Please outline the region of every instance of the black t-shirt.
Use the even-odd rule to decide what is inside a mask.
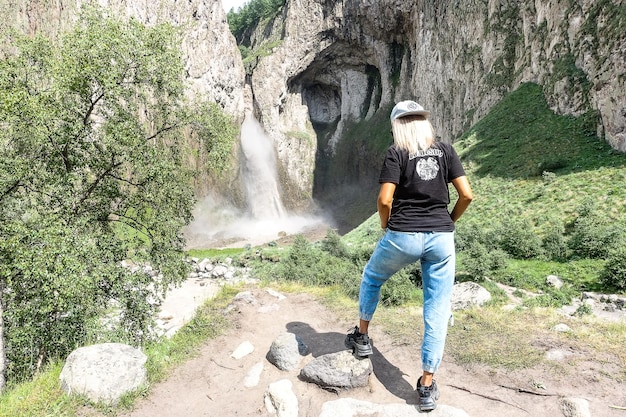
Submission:
[[[438,142],[426,150],[410,156],[406,150],[396,148],[394,144],[388,148],[379,179],[379,183],[392,183],[396,184],[388,228],[395,231],[412,232],[454,232],[454,224],[448,212],[448,205],[450,201],[448,185],[453,179],[466,175],[456,151],[450,144]]]

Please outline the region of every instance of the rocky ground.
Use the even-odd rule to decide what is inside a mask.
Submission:
[[[289,389],[296,400],[297,415],[284,410],[277,416],[347,416],[410,416],[419,414],[413,405],[417,400],[414,390],[420,371],[419,341],[412,345],[398,345],[375,324],[370,328],[376,351],[372,357],[373,372],[367,387],[332,392],[302,380],[299,375],[301,367],[320,356],[345,350],[343,343],[345,333],[356,321],[344,321],[309,294],[282,294],[252,284],[249,290],[251,295],[232,304],[230,313],[237,324],[225,334],[206,343],[195,357],[174,371],[169,379],[151,388],[149,396],[137,402],[134,410],[122,417],[275,416],[265,402],[271,384],[288,381]],[[558,363],[521,371],[507,372],[475,366],[468,368],[457,365],[447,356],[436,378],[441,390],[440,407],[429,416],[466,417],[576,416],[625,417],[626,393],[622,383],[610,378],[614,365],[598,362],[591,358],[579,361],[580,372],[575,376],[563,373]],[[291,371],[281,371],[269,362],[266,356],[273,341],[284,332],[295,333],[309,348],[310,354],[303,358],[301,366]],[[542,387],[533,386],[530,382],[542,380]],[[170,315],[177,316],[173,306]]]

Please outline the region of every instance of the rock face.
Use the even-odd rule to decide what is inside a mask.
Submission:
[[[319,172],[312,159],[313,152],[331,157],[338,143],[355,124],[380,112],[386,115],[396,100],[413,98],[432,112],[435,131],[448,142],[480,119],[503,95],[525,82],[535,82],[542,85],[552,109],[558,113],[576,115],[598,113],[598,130],[615,149],[626,151],[626,78],[626,39],[624,5],[616,2],[580,0],[573,1],[545,0],[531,2],[491,0],[487,1],[463,0],[459,2],[409,2],[398,0],[349,0],[338,2],[323,0],[288,0],[280,16],[264,25],[251,40],[254,48],[272,48],[269,55],[259,58],[250,78],[258,117],[275,142],[284,175],[292,189],[299,189],[301,195],[314,188],[313,179]],[[350,175],[371,174],[359,167],[353,167]]]
[[[229,30],[224,11],[219,0],[192,0],[181,2],[174,0],[159,0],[147,2],[140,2],[129,0],[105,0],[97,2],[100,6],[111,10],[120,16],[132,17],[146,24],[168,23],[183,28],[183,37],[181,48],[186,65],[190,96],[199,96],[218,103],[225,111],[242,119],[244,110],[244,69],[236,43]],[[18,1],[0,0],[0,5],[5,22],[11,22],[13,26],[27,33],[42,33],[53,37],[64,31],[69,30],[77,18],[81,5],[89,3],[81,0],[68,1],[24,0]]]
[[[346,0],[339,2],[324,0],[287,0],[278,17],[263,21],[250,39],[252,50],[260,51],[247,76],[219,0],[133,2],[129,0],[103,0],[98,3],[122,15],[132,16],[147,24],[168,21],[185,29],[181,47],[186,58],[190,95],[200,95],[216,102],[241,121],[246,110],[252,110],[274,143],[279,163],[278,169],[284,204],[290,209],[307,207],[313,198],[322,198],[327,191],[350,181],[357,188],[341,190],[335,197],[345,199],[376,186],[380,155],[372,155],[364,144],[374,135],[358,127],[364,120],[388,130],[388,113],[395,101],[412,98],[431,111],[436,133],[448,142],[476,122],[507,93],[526,81],[541,84],[552,109],[560,114],[585,115],[597,121],[597,131],[617,150],[626,151],[626,19],[625,4],[609,0],[540,0],[532,2],[491,0],[412,2],[397,0]],[[83,1],[0,0],[5,21],[13,22],[27,32],[57,33],[70,27]],[[339,147],[349,153],[336,169],[329,166]],[[237,172],[227,175],[235,184]]]
[[[234,116],[235,120],[243,121],[245,108],[244,93],[245,74],[242,60],[234,38],[230,32],[220,0],[191,0],[187,1],[165,0],[145,1],[141,2],[130,0],[101,0],[96,3],[122,17],[132,17],[145,24],[169,23],[182,29],[181,51],[185,64],[188,85],[187,94],[189,98],[199,98],[217,103],[225,112]],[[20,0],[16,1],[0,0],[3,22],[10,22],[11,26],[28,34],[41,33],[53,38],[70,29],[77,18],[82,5],[90,2],[79,0],[62,1],[32,0]],[[231,178],[232,184],[215,184],[215,181],[207,177],[203,168],[203,158],[196,158],[190,154],[190,165],[196,166],[199,174],[195,189],[199,195],[204,195],[209,188],[216,187],[231,189],[238,187],[236,175],[237,166],[224,178]]]

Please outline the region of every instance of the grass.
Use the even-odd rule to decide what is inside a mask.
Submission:
[[[606,376],[619,382],[626,380],[626,327],[626,323],[601,320],[592,316],[568,317],[558,314],[554,308],[525,308],[521,306],[512,310],[502,308],[502,303],[494,303],[484,307],[454,312],[454,325],[450,327],[446,344],[446,360],[465,366],[485,366],[493,369],[516,370],[532,369],[545,365],[549,367],[557,366],[545,360],[545,350],[552,348],[560,348],[581,353],[590,360],[613,364],[615,372]],[[376,312],[375,325],[381,327],[394,345],[416,345],[416,338],[420,341],[423,334],[423,321],[421,309],[416,303],[410,302],[400,306],[388,306],[380,305]],[[282,291],[310,292],[334,312],[338,319],[345,321],[354,320],[358,305],[356,300],[347,297],[334,289],[300,286],[292,283],[290,287],[280,287]],[[574,377],[577,371],[576,362],[561,364],[560,372]],[[566,324],[572,329],[568,332],[555,332],[552,327],[560,323]]]
[[[597,281],[597,277],[602,269],[603,261],[586,259],[580,260],[574,260],[566,262],[557,262],[538,260],[514,260],[510,260],[505,269],[497,272],[496,280],[514,287],[536,292],[547,289],[546,278],[549,275],[555,275],[561,278],[566,285],[575,286],[578,290],[593,291],[598,291],[602,290]]]
[[[599,228],[609,224],[617,230],[626,226],[626,163],[626,155],[612,150],[606,142],[596,136],[596,116],[593,112],[577,117],[557,115],[550,110],[539,85],[527,83],[509,94],[454,144],[463,162],[475,195],[475,200],[459,223],[457,234],[459,239],[466,240],[469,236],[463,234],[479,231],[484,236],[482,243],[488,245],[512,224],[522,225],[522,229],[529,229],[541,240],[557,230],[568,250],[561,261],[554,261],[537,256],[528,260],[510,259],[505,268],[491,273],[490,279],[531,290],[545,289],[545,277],[551,274],[558,275],[572,288],[581,291],[604,291],[598,280],[604,264],[603,258],[587,259],[578,257],[571,248],[574,226],[577,219],[588,215]],[[619,246],[619,241],[612,241],[612,246]]]
[[[564,317],[557,315],[554,309],[542,308],[503,310],[500,303],[485,307],[455,312],[455,325],[450,327],[446,350],[446,360],[468,366],[479,365],[496,369],[515,370],[532,369],[546,363],[544,356],[546,346],[561,347],[584,353],[592,360],[614,365],[615,371],[604,376],[620,382],[626,381],[626,324],[601,321],[590,317]],[[125,397],[117,408],[92,405],[82,398],[66,396],[59,388],[58,379],[63,363],[54,363],[32,381],[12,388],[0,398],[0,417],[71,416],[84,415],[85,410],[95,409],[102,415],[114,415],[131,408],[136,398],[149,393],[149,386]],[[196,317],[171,338],[147,347],[149,384],[164,380],[175,367],[196,354],[200,345],[206,340],[217,337],[231,327],[231,322],[221,313],[239,289],[226,286],[222,293],[199,309]],[[415,340],[423,334],[422,312],[416,303],[410,302],[400,306],[379,306],[375,320],[395,345],[416,345]],[[293,281],[265,282],[281,292],[290,293],[309,292],[334,312],[338,320],[348,321],[354,318],[358,308],[356,300],[347,296],[337,287],[309,287]],[[574,376],[576,363],[560,364],[559,373]],[[566,323],[572,330],[563,334],[555,332],[551,329],[559,323]]]
[[[455,325],[450,328],[446,350],[458,364],[482,364],[497,368],[513,369],[530,368],[542,360],[542,351],[533,345],[535,338],[543,338],[544,330],[537,326],[539,318],[533,313],[514,311],[506,311],[500,308],[465,310],[455,314]]]
[[[72,417],[81,414],[83,410],[92,408],[105,415],[114,415],[121,410],[130,409],[137,398],[148,393],[150,385],[165,379],[176,366],[196,355],[201,344],[220,335],[231,326],[230,321],[222,312],[238,291],[237,287],[223,287],[221,292],[198,309],[194,318],[170,339],[164,339],[148,346],[143,350],[147,356],[148,386],[123,397],[117,406],[109,406],[101,404],[91,404],[87,399],[75,396],[67,396],[61,388],[59,382],[59,376],[64,364],[58,361],[50,365],[32,380],[9,388],[0,397],[0,417]]]
[[[59,377],[64,363],[56,362],[47,366],[42,372],[35,376],[32,380],[13,387],[9,387],[9,391],[0,396],[0,417],[29,417],[33,416],[60,417],[70,417],[76,415],[75,411],[81,404],[80,400],[66,396],[61,389],[59,382]]]
[[[606,215],[611,219],[622,223],[626,221],[626,189],[622,186],[626,180],[626,155],[612,150],[608,144],[595,135],[595,118],[592,114],[578,117],[556,115],[548,107],[542,93],[541,86],[534,84],[525,84],[505,98],[454,144],[466,168],[476,195],[476,200],[467,213],[468,218],[496,219],[504,213],[531,219],[541,223],[549,219],[556,218],[566,221],[575,217],[579,206],[591,203],[603,208]]]
[[[150,384],[164,379],[174,367],[196,354],[199,346],[207,340],[215,338],[223,333],[230,325],[228,318],[221,313],[238,291],[237,287],[225,286],[216,298],[212,299],[199,308],[192,320],[170,338],[151,345],[146,348],[148,377]]]
[[[459,153],[463,160],[471,166],[473,172],[481,177],[489,176],[510,179],[524,179],[540,177],[544,171],[554,172],[558,175],[563,175],[606,167],[624,167],[625,162],[623,154],[613,151],[607,143],[596,136],[596,128],[597,114],[589,113],[579,117],[557,115],[550,110],[539,85],[528,83],[523,84],[490,110],[489,114],[477,123],[457,141]]]

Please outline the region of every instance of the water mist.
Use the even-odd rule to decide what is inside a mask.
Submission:
[[[219,196],[211,196],[200,202],[194,212],[194,221],[190,224],[185,233],[189,248],[228,247],[241,247],[247,244],[258,245],[275,240],[282,236],[301,233],[308,229],[323,227],[325,220],[316,216],[297,216],[287,212],[282,203],[278,178],[276,157],[272,140],[265,133],[262,127],[252,114],[247,113],[241,128],[241,149],[240,168],[246,199],[246,207],[242,209],[225,204]]]

